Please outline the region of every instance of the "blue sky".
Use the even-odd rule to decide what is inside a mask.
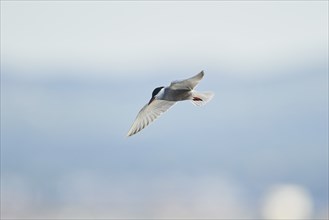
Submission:
[[[328,2],[257,2],[70,2],[7,2],[1,2],[1,206],[3,217],[20,218],[122,218],[126,217],[143,218],[268,218],[275,215],[274,189],[291,189],[283,199],[290,198],[297,211],[294,216],[308,218],[325,218],[328,208]],[[178,103],[158,120],[130,139],[125,137],[138,111],[148,100],[155,87],[167,85],[172,81],[192,76],[201,70],[205,70],[205,77],[198,87],[200,91],[212,90],[216,94],[213,100],[200,109],[187,102]]]

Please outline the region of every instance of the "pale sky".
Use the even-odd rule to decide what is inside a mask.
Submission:
[[[167,218],[188,218],[257,219],[261,217],[272,219],[287,213],[293,219],[323,219],[328,216],[328,80],[328,1],[161,1],[157,2],[143,1],[0,1],[1,5],[1,209],[1,217],[19,219],[80,218]],[[198,91],[213,91],[216,97],[201,109],[187,102],[178,103],[155,122],[131,138],[126,138],[126,134],[141,107],[148,102],[154,87],[168,85],[172,81],[190,77],[203,69],[206,75],[197,87]]]
[[[257,72],[282,66],[308,62],[322,62],[327,57],[328,41],[328,2],[324,1],[264,2],[266,1],[242,2],[211,1],[207,2],[155,2],[141,1],[126,2],[110,1],[92,2],[88,1],[78,2],[53,1],[49,2],[34,1],[20,2],[1,1],[1,54],[2,64],[21,68],[34,69],[43,66],[56,66],[60,65],[73,67],[88,68],[99,70],[116,70],[124,74],[132,74],[136,72],[144,72],[155,67],[185,66],[194,71],[213,66],[232,69],[241,72]]]

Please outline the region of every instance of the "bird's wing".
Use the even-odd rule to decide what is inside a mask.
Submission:
[[[159,100],[155,100],[150,103],[151,104],[146,104],[140,111],[137,116],[134,122],[127,135],[127,136],[131,136],[135,134],[140,131],[148,125],[163,113],[176,103],[177,102],[171,101]]]
[[[178,81],[173,81],[169,87],[174,90],[192,90],[199,82],[203,77],[204,76],[204,72],[202,70],[201,72],[194,76],[190,78],[184,80]]]

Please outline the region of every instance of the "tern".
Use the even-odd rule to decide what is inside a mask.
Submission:
[[[202,71],[194,76],[190,78],[183,80],[179,80],[171,82],[169,86],[165,87],[163,86],[155,88],[152,93],[152,96],[149,102],[140,110],[127,135],[128,137],[133,135],[137,133],[146,127],[163,113],[165,112],[177,102],[180,101],[190,100],[194,105],[199,106],[203,106],[213,98],[214,94],[213,92],[198,92],[194,90],[194,89],[204,76],[204,72]]]

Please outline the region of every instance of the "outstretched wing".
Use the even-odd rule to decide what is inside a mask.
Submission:
[[[176,103],[176,102],[171,101],[159,100],[155,100],[150,103],[151,104],[146,104],[140,111],[137,116],[134,122],[127,135],[127,136],[131,136],[139,132],[140,131],[148,125],[163,113]]]
[[[184,80],[178,81],[173,81],[169,87],[174,90],[192,90],[200,81],[203,77],[204,76],[204,72],[202,70],[201,72],[194,76],[190,78]]]

